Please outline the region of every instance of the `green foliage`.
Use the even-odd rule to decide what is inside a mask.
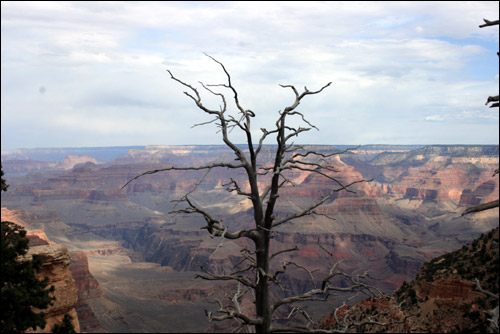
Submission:
[[[62,325],[56,325],[52,328],[52,332],[57,334],[68,333],[76,333],[76,332],[73,326],[72,321],[73,317],[70,315],[66,313],[61,324]]]
[[[498,253],[497,229],[494,229],[488,233],[484,233],[480,238],[476,239],[471,243],[454,252],[448,253],[434,259],[424,264],[418,276],[428,282],[432,282],[438,277],[453,274],[458,275],[463,279],[469,280],[480,279],[482,287],[494,293],[498,290],[497,276],[493,274],[499,272]]]
[[[472,251],[475,251],[477,248],[479,244],[479,239],[475,239],[472,244]]]
[[[42,263],[41,258],[34,256],[32,260],[24,260],[20,257],[27,253],[29,240],[26,237],[26,230],[22,227],[11,222],[1,221],[1,268],[0,272],[1,288],[1,303],[2,311],[0,332],[7,332],[11,331],[18,332],[23,332],[30,327],[34,329],[38,326],[44,329],[45,325],[45,314],[42,312],[37,313],[33,312],[33,307],[41,310],[45,309],[53,303],[54,298],[48,295],[54,290],[53,286],[47,289],[48,283],[48,278],[40,280],[35,276],[35,272],[39,271]]]
[[[404,298],[406,296],[407,292],[410,287],[410,283],[409,285],[406,281],[404,281],[401,286],[395,293],[396,297],[398,298],[398,302],[401,302]]]
[[[413,285],[408,283],[405,280],[402,285],[395,293],[396,296],[399,303],[400,302],[405,301],[405,305],[409,306],[414,305],[416,305],[418,302],[415,289],[414,289]]]
[[[411,286],[408,290],[408,294],[409,300],[410,305],[416,305],[418,301],[417,298],[415,289],[412,287]]]
[[[32,308],[36,308],[40,310],[45,309],[53,303],[54,298],[49,295],[54,290],[53,286],[47,289],[49,279],[39,280],[34,273],[39,271],[42,263],[40,257],[33,256],[32,260],[23,260],[21,257],[27,253],[29,240],[26,237],[26,231],[23,227],[7,221],[1,221],[1,268],[0,273],[1,305],[2,309],[0,321],[0,332],[23,332],[29,328],[36,329],[37,326],[43,328],[45,327],[45,314],[42,312],[34,313]],[[2,176],[1,181],[1,191],[7,191],[8,185]],[[5,175],[0,167],[1,176]]]
[[[1,163],[0,166],[0,171],[1,187],[1,191],[7,191],[8,186],[9,186],[3,178],[4,173],[1,167]]]

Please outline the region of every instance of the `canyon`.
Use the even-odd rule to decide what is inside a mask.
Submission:
[[[340,321],[343,328],[348,324],[360,323],[369,318],[376,319],[378,323],[367,323],[350,327],[348,332],[363,332],[367,333],[394,332],[454,333],[461,332],[486,333],[498,332],[498,299],[499,283],[498,279],[499,261],[499,231],[497,227],[456,251],[444,254],[424,264],[414,280],[406,282],[391,295],[372,297],[351,306],[344,305],[324,318],[320,327],[330,329],[338,328]]]
[[[173,166],[193,166],[234,159],[225,146],[193,145],[132,147],[125,149],[85,149],[24,150],[2,155],[2,165],[9,188],[2,196],[2,220],[22,219],[31,230],[51,242],[64,245],[71,255],[70,269],[79,289],[76,310],[82,331],[125,332],[193,332],[226,330],[222,323],[208,323],[204,310],[216,310],[215,298],[223,298],[236,289],[234,284],[194,279],[201,266],[213,272],[229,272],[242,261],[241,249],[250,245],[241,240],[226,240],[219,248],[220,240],[212,239],[202,227],[203,219],[200,215],[170,214],[179,198],[194,189],[191,198],[216,217],[223,217],[230,230],[252,227],[253,214],[250,200],[225,190],[231,178],[245,186],[245,172],[220,168],[214,169],[198,184],[204,171],[170,171],[142,177],[121,189],[128,180],[143,172]],[[470,206],[497,199],[499,191],[498,176],[492,176],[499,163],[499,146],[434,145],[430,146],[366,145],[325,159],[336,171],[333,175],[344,184],[358,180],[371,180],[352,186],[353,192],[339,192],[316,210],[318,214],[301,218],[277,227],[272,240],[272,251],[277,252],[297,246],[299,250],[275,256],[272,263],[277,269],[282,261],[292,261],[315,272],[315,278],[321,278],[335,261],[341,260],[340,269],[356,275],[369,269],[378,288],[391,293],[404,282],[414,280],[424,263],[447,252],[455,250],[498,225],[498,209],[461,217],[461,212]],[[286,175],[296,185],[283,187],[275,211],[277,219],[306,208],[338,185],[314,173],[296,171]],[[283,276],[283,286],[296,293],[313,287],[307,272],[297,269]],[[342,301],[336,300],[328,305],[305,305],[319,319]],[[259,165],[268,166],[272,163],[273,146],[263,146]],[[345,150],[345,146],[314,145],[307,147],[324,154]],[[269,179],[269,175],[261,175],[262,186]],[[248,299],[243,306],[250,307]]]
[[[35,330],[28,328],[27,332],[44,333],[50,333],[55,325],[61,325],[66,314],[70,315],[72,325],[76,332],[80,332],[80,325],[76,309],[78,290],[77,286],[69,267],[71,261],[69,251],[64,245],[56,244],[48,239],[43,229],[34,229],[25,215],[2,207],[1,212],[2,221],[8,221],[23,227],[27,231],[26,236],[29,245],[28,252],[22,257],[26,260],[32,260],[35,255],[42,259],[40,270],[35,274],[38,279],[48,278],[48,286],[55,287],[50,296],[55,298],[53,304],[44,309],[46,323],[44,328],[37,327]]]

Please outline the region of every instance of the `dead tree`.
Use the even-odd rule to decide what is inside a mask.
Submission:
[[[476,277],[475,279],[476,283],[476,289],[485,294],[496,299],[497,301],[497,306],[493,309],[486,312],[492,317],[487,320],[490,322],[490,332],[494,333],[498,332],[499,328],[498,322],[499,314],[499,306],[498,304],[499,296],[492,293],[481,288],[479,281]],[[498,207],[500,203],[499,199],[492,201],[467,208],[462,214],[462,216],[466,214],[483,211]],[[490,105],[490,108],[499,107],[499,95],[495,96],[488,96],[485,106],[492,102],[495,102]],[[482,21],[486,22],[478,27],[481,28],[491,26],[496,26],[500,24],[500,20],[491,21],[484,19]],[[499,169],[497,168],[494,172],[493,177],[499,174]]]
[[[490,310],[486,310],[485,313],[492,317],[487,320],[490,322],[490,333],[498,333],[499,331],[499,307],[498,303],[499,299],[499,295],[483,289],[480,284],[479,280],[476,276],[475,280],[476,284],[476,289],[481,292],[488,296],[490,298],[492,298],[497,301],[497,303],[496,307]]]
[[[498,207],[500,203],[499,199],[493,201],[481,204],[467,208],[462,214],[462,216],[470,213],[483,211]],[[486,101],[485,105],[487,105],[492,102],[494,102],[488,107],[492,108],[499,107],[499,95],[495,96],[489,96]],[[500,20],[491,21],[484,19],[482,20],[486,22],[478,27],[480,28],[492,26],[499,25]],[[494,172],[493,177],[499,173],[498,167]],[[498,56],[498,51],[497,54]]]
[[[340,191],[354,192],[348,187],[367,180],[359,180],[345,184],[333,176],[335,169],[325,160],[346,151],[326,154],[306,149],[291,143],[291,139],[305,132],[316,129],[297,108],[305,97],[318,94],[331,85],[329,82],[318,90],[310,91],[305,86],[302,92],[292,85],[279,85],[293,93],[294,98],[291,104],[279,112],[276,121],[272,129],[261,128],[262,133],[256,142],[251,125],[252,120],[256,115],[253,111],[243,107],[230,75],[223,64],[211,56],[206,55],[220,66],[225,75],[227,82],[222,84],[200,84],[203,91],[220,99],[220,108],[213,109],[205,105],[197,88],[177,78],[168,69],[171,78],[186,88],[184,94],[194,102],[198,109],[211,116],[213,120],[193,125],[196,126],[215,123],[225,145],[233,151],[235,158],[233,162],[218,162],[201,166],[185,167],[171,167],[148,171],[137,176],[127,182],[122,188],[137,178],[147,175],[172,170],[206,170],[205,174],[194,188],[176,202],[186,206],[173,212],[185,214],[200,214],[207,224],[203,227],[213,237],[220,237],[224,240],[246,238],[253,243],[254,250],[242,249],[244,269],[223,275],[212,273],[203,267],[197,277],[208,280],[238,281],[238,288],[234,295],[230,297],[230,306],[218,300],[219,308],[216,312],[206,312],[210,321],[236,319],[240,324],[237,330],[253,328],[257,333],[266,333],[279,331],[307,331],[311,323],[303,327],[291,327],[287,328],[272,326],[278,309],[285,305],[309,319],[311,318],[304,311],[290,305],[297,302],[316,300],[326,300],[332,292],[361,291],[371,296],[380,293],[364,282],[367,275],[351,276],[337,269],[339,262],[335,263],[326,277],[318,282],[318,286],[302,294],[277,300],[270,300],[270,285],[273,284],[282,289],[280,278],[290,266],[300,267],[292,262],[283,262],[279,268],[273,270],[270,265],[270,260],[280,254],[295,251],[297,247],[272,253],[270,243],[274,229],[302,217],[321,214],[315,210]],[[207,209],[200,207],[192,200],[191,195],[201,183],[204,178],[213,168],[244,169],[248,183],[245,187],[232,179],[226,186],[226,190],[249,199],[253,207],[253,228],[232,231],[230,223],[221,218],[214,217]],[[286,173],[297,170],[318,174],[336,185],[318,201],[287,217],[276,218],[274,212],[281,188],[287,185],[294,185]],[[276,137],[273,167],[258,165],[258,158],[265,140],[271,136]],[[240,307],[241,298],[248,293],[253,295],[255,306],[255,316],[244,314]],[[230,133],[235,130],[243,133],[246,139],[246,148],[242,149],[231,140]],[[341,276],[348,284],[343,287],[333,285],[331,281]],[[297,118],[302,121],[302,126],[294,127],[288,124],[291,118]],[[269,183],[264,187],[258,187],[262,177]]]

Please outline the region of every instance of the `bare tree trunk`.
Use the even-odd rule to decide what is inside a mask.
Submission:
[[[207,280],[232,280],[238,282],[238,289],[230,299],[229,305],[217,300],[219,308],[215,313],[206,311],[209,321],[238,320],[240,324],[236,331],[253,326],[257,333],[292,331],[307,332],[312,319],[305,311],[299,310],[309,324],[305,327],[273,327],[273,313],[284,304],[295,310],[301,309],[293,303],[317,300],[326,300],[331,291],[344,292],[355,292],[363,290],[367,295],[373,295],[372,288],[359,280],[367,275],[359,275],[356,279],[336,269],[340,262],[336,262],[330,270],[329,275],[321,281],[321,288],[314,288],[305,293],[275,301],[270,300],[270,291],[271,283],[282,289],[279,276],[285,273],[290,264],[304,270],[313,278],[312,272],[292,262],[284,262],[279,269],[270,269],[270,261],[276,255],[298,250],[296,247],[271,254],[270,241],[273,229],[299,218],[311,215],[324,215],[314,210],[323,204],[337,192],[341,191],[354,192],[348,189],[353,184],[367,181],[359,180],[345,185],[330,174],[337,171],[326,162],[328,158],[346,151],[325,154],[286,143],[291,139],[306,131],[317,128],[306,120],[303,114],[295,110],[305,96],[319,94],[332,83],[327,84],[317,91],[309,91],[305,86],[302,94],[292,85],[280,85],[284,88],[291,89],[295,96],[293,103],[281,111],[273,129],[269,130],[261,127],[262,135],[255,149],[252,137],[251,120],[256,115],[253,111],[243,108],[240,104],[237,91],[232,85],[230,76],[222,63],[208,56],[222,67],[227,79],[225,84],[208,85],[200,84],[207,92],[220,98],[222,104],[216,109],[211,109],[203,105],[201,97],[196,88],[178,79],[169,71],[170,77],[188,89],[184,94],[194,101],[198,108],[215,118],[211,121],[194,125],[203,125],[215,122],[221,133],[223,142],[234,152],[236,163],[218,162],[203,166],[183,167],[170,167],[145,172],[129,180],[122,188],[134,180],[145,175],[172,170],[206,170],[205,174],[191,191],[178,200],[177,204],[184,203],[188,206],[171,212],[190,214],[195,213],[202,215],[207,223],[203,228],[209,232],[211,237],[220,237],[224,240],[246,238],[254,241],[255,253],[246,249],[242,253],[243,261],[249,267],[229,274],[213,274],[201,266],[202,273],[195,276]],[[245,192],[233,178],[226,186],[228,191],[251,200],[253,206],[254,226],[249,229],[230,231],[222,218],[218,219],[192,201],[190,197],[212,168],[245,169],[250,190]],[[320,175],[333,183],[331,191],[316,202],[301,211],[275,221],[274,212],[280,189],[286,185],[296,186],[284,173],[293,170]],[[276,135],[277,146],[272,167],[259,167],[256,162],[264,141],[270,135]],[[255,317],[244,314],[239,301],[249,291],[253,291],[255,307]],[[242,131],[246,136],[248,150],[242,150],[230,140],[229,133],[235,129]],[[233,102],[236,106],[237,114],[230,114],[225,94],[214,91],[212,87],[229,90],[233,95]],[[330,281],[337,276],[341,276],[351,282],[350,286],[344,287],[331,286]],[[299,117],[306,126],[292,127],[286,124],[287,117]],[[259,188],[258,176],[272,174],[268,185]]]
[[[262,319],[262,323],[255,326],[256,333],[269,333],[271,324],[271,313],[269,297],[269,283],[266,272],[267,274],[269,271],[269,244],[270,240],[268,231],[261,230],[260,238],[256,244],[257,272],[256,296],[255,298],[257,318]]]

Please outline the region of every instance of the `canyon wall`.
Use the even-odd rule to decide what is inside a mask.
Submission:
[[[69,268],[70,258],[68,250],[64,245],[53,244],[51,245],[31,246],[25,258],[30,259],[34,255],[41,256],[43,260],[40,272],[36,274],[39,279],[43,279],[45,277],[49,277],[49,286],[54,286],[55,290],[51,295],[55,298],[54,304],[43,311],[46,315],[46,325],[44,329],[38,328],[33,332],[42,333],[50,333],[55,324],[61,324],[65,314],[69,314],[72,318],[72,323],[77,333],[81,331],[75,307],[78,297],[77,287]]]
[[[89,271],[88,258],[86,252],[71,252],[70,255],[71,261],[69,267],[69,269],[76,283],[78,295],[78,299],[75,308],[77,314],[80,327],[82,332],[94,332],[102,328],[95,314],[88,303],[91,300],[96,299],[102,296],[102,292],[100,288],[99,283]]]
[[[219,273],[234,271],[242,259],[240,251],[245,247],[252,251],[250,244],[240,240],[226,240],[218,250],[219,240],[210,238],[207,232],[199,229],[205,224],[200,215],[168,214],[180,206],[174,202],[197,187],[190,195],[192,200],[218,218],[223,218],[230,230],[251,229],[253,225],[253,211],[250,200],[225,190],[230,179],[236,180],[244,192],[248,187],[244,171],[215,168],[198,184],[204,171],[170,171],[144,176],[121,189],[128,180],[146,171],[168,167],[209,164],[218,161],[233,161],[230,152],[222,146],[151,146],[143,149],[134,149],[110,162],[102,164],[88,158],[71,158],[80,163],[67,170],[55,166],[50,171],[33,173],[25,177],[7,178],[10,188],[2,197],[2,205],[14,210],[32,222],[32,229],[46,232],[50,240],[68,246],[74,261],[71,268],[79,290],[77,310],[82,330],[124,331],[141,328],[126,322],[127,314],[143,324],[150,322],[152,331],[179,329],[183,326],[165,328],[144,311],[148,307],[137,293],[139,288],[132,279],[113,283],[109,279],[120,273],[142,280],[154,277],[145,293],[149,304],[175,314],[173,304],[191,309],[189,302],[205,303],[221,287],[207,286],[201,290],[190,284],[173,287],[182,275],[183,281],[192,280],[200,266]],[[468,206],[494,199],[498,194],[498,176],[492,178],[493,170],[498,168],[498,146],[458,146],[394,147],[373,146],[325,159],[335,172],[326,172],[344,184],[363,179],[372,181],[357,184],[348,192],[340,191],[316,210],[317,214],[295,220],[276,229],[271,242],[272,252],[279,252],[297,246],[299,250],[275,256],[272,265],[278,268],[283,261],[293,261],[316,272],[319,279],[335,261],[343,260],[339,269],[354,273],[371,270],[382,290],[392,291],[406,281],[414,279],[423,263],[448,251],[455,249],[498,224],[498,209],[472,216],[460,217],[460,213]],[[306,171],[295,171],[285,176],[295,185],[283,187],[274,212],[276,219],[284,218],[309,206],[340,185],[336,182]],[[297,293],[311,287],[308,272],[299,270],[283,276],[285,287]],[[272,165],[272,146],[264,146],[258,163],[265,167]],[[155,285],[172,292],[171,304],[165,295],[155,293]],[[331,153],[339,150],[331,146],[314,146],[320,153]],[[270,179],[269,175],[260,175],[261,188]],[[160,277],[168,277],[170,281],[165,283]],[[145,265],[143,260],[156,265]]]
[[[40,278],[49,277],[49,284],[56,288],[53,295],[56,299],[55,304],[45,310],[47,323],[44,329],[37,328],[35,332],[49,332],[53,326],[62,322],[63,317],[67,313],[73,317],[72,323],[77,332],[93,332],[100,329],[100,324],[88,305],[87,300],[100,297],[101,293],[99,284],[89,271],[87,256],[84,252],[69,252],[66,246],[57,244],[50,240],[45,233],[45,225],[41,224],[37,216],[22,210],[13,210],[3,207],[1,211],[2,220],[12,222],[24,227],[27,232],[26,236],[29,240],[29,251],[26,257],[31,258],[34,254],[42,256],[43,260],[41,271],[36,276]]]

